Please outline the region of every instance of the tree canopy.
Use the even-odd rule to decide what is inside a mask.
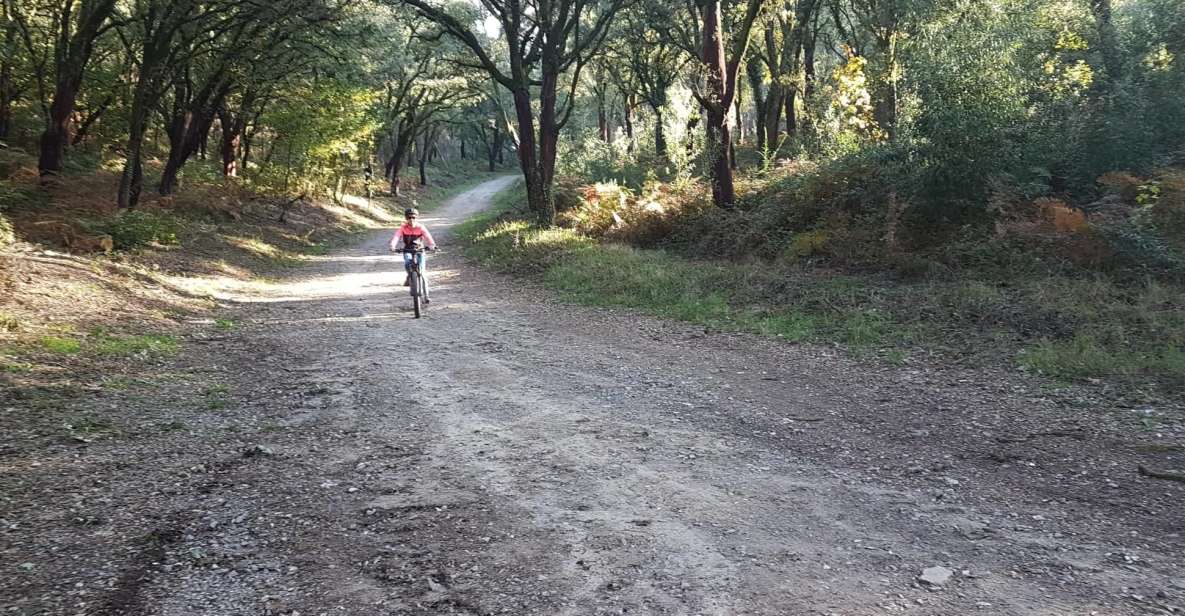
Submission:
[[[1006,180],[1026,191],[1090,196],[1100,175],[1116,170],[1144,171],[1181,160],[1185,140],[1185,7],[1171,0],[704,0],[483,0],[478,3],[390,0],[3,0],[0,69],[0,140],[36,152],[44,181],[54,182],[89,159],[116,160],[122,179],[114,197],[123,208],[135,207],[146,181],[163,196],[179,190],[192,159],[213,159],[224,176],[278,188],[295,175],[322,186],[375,160],[394,192],[408,163],[440,153],[471,158],[476,152],[493,167],[507,153],[517,158],[532,209],[542,220],[554,220],[556,168],[593,175],[612,169],[653,176],[704,176],[719,207],[736,207],[735,172],[765,168],[774,160],[877,156],[886,168],[903,169],[899,191],[937,217],[966,219],[988,210],[988,188]]]

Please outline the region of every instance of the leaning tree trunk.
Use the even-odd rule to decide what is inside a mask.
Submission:
[[[125,162],[121,177],[117,198],[118,207],[127,209],[134,208],[138,203],[143,186],[142,152],[146,132],[149,108],[148,101],[148,84],[142,81],[138,83],[133,98],[133,102],[129,119],[129,135]]]

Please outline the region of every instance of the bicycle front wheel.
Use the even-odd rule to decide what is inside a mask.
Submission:
[[[409,269],[409,289],[412,297],[414,314],[416,318],[420,318],[422,309],[421,277],[415,266]]]

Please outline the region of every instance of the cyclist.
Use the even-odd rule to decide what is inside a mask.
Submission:
[[[398,228],[390,242],[390,250],[395,251],[401,251],[405,248],[412,249],[435,250],[436,245],[428,229],[418,222],[418,209],[409,207],[405,211],[405,222]],[[404,252],[405,269],[409,267],[413,258],[417,260],[420,269],[421,275],[425,277],[425,293],[424,302],[429,303],[426,278],[426,262],[425,255],[423,251],[414,253]],[[403,286],[410,286],[410,273],[404,280]]]

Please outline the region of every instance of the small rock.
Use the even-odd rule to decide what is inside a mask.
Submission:
[[[944,586],[950,579],[954,572],[950,569],[940,566],[926,568],[917,579],[923,583],[932,586]]]
[[[243,455],[244,457],[273,456],[274,452],[271,448],[256,444],[244,450]]]
[[[1171,585],[1175,588],[1181,590],[1185,590],[1185,578],[1181,578],[1170,581]]]
[[[960,481],[951,477],[944,477],[943,480],[945,483],[951,486],[956,486],[960,485]]]

